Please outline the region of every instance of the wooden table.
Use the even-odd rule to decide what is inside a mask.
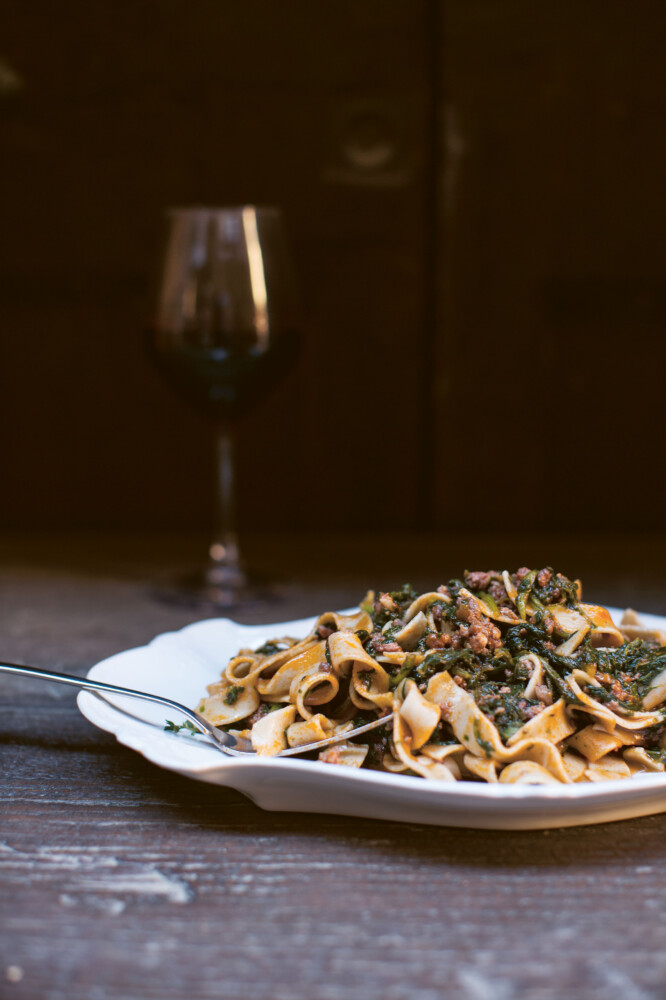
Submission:
[[[161,771],[82,719],[69,689],[0,675],[0,747],[2,794],[0,845],[0,997],[58,1000],[168,1000],[182,997],[275,1000],[439,1000],[490,1000],[579,998],[637,1000],[666,997],[666,815],[594,827],[524,833],[461,830],[323,816],[264,813],[238,793]],[[187,563],[196,553],[197,539],[26,538],[4,543],[1,606],[2,654],[8,659],[81,673],[100,658],[202,616],[190,609],[157,602],[151,584],[165,568]],[[441,538],[258,539],[249,547],[263,567],[287,566],[296,580],[277,611],[256,609],[242,620],[287,618],[353,602],[367,583],[395,585],[410,568],[415,584],[432,583],[490,563],[554,562],[590,581],[587,596],[655,611],[666,606],[664,538]]]

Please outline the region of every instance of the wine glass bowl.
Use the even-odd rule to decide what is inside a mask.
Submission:
[[[170,209],[169,228],[151,333],[152,355],[159,369],[182,395],[217,419],[232,419],[252,406],[252,402],[285,374],[299,351],[299,319],[294,277],[279,209],[246,206],[223,209]]]
[[[165,244],[148,333],[149,353],[158,370],[181,396],[208,415],[215,429],[217,481],[216,524],[208,555],[208,564],[198,585],[188,587],[189,596],[199,603],[230,609],[251,597],[248,580],[240,559],[235,519],[233,424],[286,375],[298,356],[300,341],[299,305],[292,263],[279,208],[246,205],[227,208],[170,208]]]

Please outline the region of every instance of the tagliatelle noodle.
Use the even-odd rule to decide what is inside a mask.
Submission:
[[[259,677],[256,683],[257,690],[262,697],[273,702],[280,701],[289,701],[291,688],[294,681],[298,681],[325,661],[325,641],[320,641],[282,663],[274,674],[266,679]]]
[[[404,613],[404,621],[408,623],[419,613],[430,609],[432,605],[440,602],[450,604],[451,599],[440,592],[431,591],[421,595],[413,601]]]
[[[568,745],[576,750],[590,762],[595,762],[609,753],[618,749],[624,745],[622,739],[599,726],[589,725],[568,740]]]
[[[349,686],[349,696],[354,705],[361,709],[389,709],[392,704],[392,696],[389,692],[389,676],[381,665],[365,651],[357,635],[349,632],[337,632],[330,636],[328,640],[331,664],[336,674],[341,677],[347,677],[351,674]]]
[[[500,774],[499,781],[503,783],[526,784],[558,784],[558,780],[546,769],[537,763],[526,760],[521,760],[509,764]]]
[[[560,698],[557,702],[547,707],[538,715],[526,723],[513,735],[507,739],[507,746],[510,747],[525,739],[543,738],[557,745],[576,731],[576,726],[572,721],[564,699]]]
[[[321,761],[355,767],[371,765],[396,774],[412,774],[431,781],[480,780],[492,783],[543,784],[612,780],[666,769],[666,647],[655,645],[662,634],[643,628],[634,613],[628,615],[626,640],[603,607],[581,603],[579,585],[549,570],[471,574],[437,591],[368,595],[362,609],[352,613],[324,612],[305,638],[276,638],[255,651],[244,649],[231,659],[197,707],[208,720],[248,736],[258,754],[268,756],[337,736],[340,742],[318,753]],[[392,711],[392,724],[351,741],[343,739],[355,726]],[[641,630],[646,638],[635,637],[635,649],[626,643]]]

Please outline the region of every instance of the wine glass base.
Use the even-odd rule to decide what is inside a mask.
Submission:
[[[210,571],[185,575],[159,585],[154,592],[157,599],[166,603],[208,612],[228,612],[234,610],[242,610],[277,603],[286,596],[287,587],[284,583],[254,576],[248,577],[244,574],[234,578],[211,579]]]

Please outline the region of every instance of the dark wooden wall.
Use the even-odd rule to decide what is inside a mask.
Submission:
[[[162,210],[171,204],[277,203],[285,210],[306,304],[308,345],[298,368],[238,429],[242,523],[245,528],[489,526],[523,527],[660,526],[666,270],[662,248],[666,226],[664,116],[666,7],[658,0],[329,0],[244,0],[96,3],[5,0],[0,61],[0,342],[0,527],[203,527],[211,515],[210,429],[152,371],[140,345]],[[23,85],[12,88],[8,67]]]
[[[455,444],[453,461],[438,461],[434,503],[465,523],[484,509],[492,524],[554,528],[582,526],[663,527],[662,473],[666,456],[663,422],[666,318],[666,261],[663,250],[666,227],[666,59],[666,6],[658,0],[555,0],[533,4],[528,0],[473,0],[446,4],[440,68],[443,150],[441,161],[443,246],[438,274],[441,310],[437,334],[437,428],[450,427]]]

